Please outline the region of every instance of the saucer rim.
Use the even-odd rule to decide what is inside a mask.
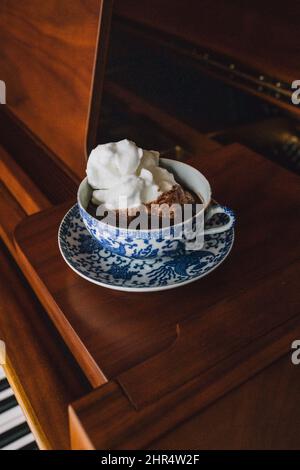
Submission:
[[[202,274],[197,277],[173,284],[161,286],[151,287],[126,287],[109,283],[105,283],[100,281],[97,281],[88,277],[75,269],[65,256],[61,247],[60,240],[60,234],[62,225],[66,217],[73,208],[77,205],[77,201],[65,214],[62,219],[59,226],[58,231],[58,246],[62,257],[68,266],[78,275],[89,282],[99,286],[113,290],[119,291],[130,292],[154,292],[173,289],[178,288],[196,281],[202,278],[207,276],[220,266],[227,258],[231,251],[234,244],[235,238],[235,231],[234,227],[235,226],[231,227],[232,233],[232,239],[231,244],[227,252],[220,262],[215,265],[211,270]],[[92,238],[93,238],[91,234],[87,234]]]

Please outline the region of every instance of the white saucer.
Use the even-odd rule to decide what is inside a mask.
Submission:
[[[88,232],[80,216],[77,203],[67,213],[62,220],[58,234],[58,242],[61,253],[67,264],[79,275],[89,281],[104,287],[121,291],[144,292],[164,290],[181,286],[197,280],[205,276],[218,267],[228,255],[234,242],[234,228],[219,234],[206,236],[203,250],[186,252],[182,249],[172,256],[168,256],[156,259],[139,260],[127,258],[114,254],[103,248],[99,244]],[[214,218],[214,223],[218,224],[218,214]]]

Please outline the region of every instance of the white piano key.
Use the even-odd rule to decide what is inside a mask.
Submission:
[[[1,414],[0,415],[1,424],[4,424],[9,421],[23,415],[23,412],[20,406],[19,405],[9,409]]]
[[[2,367],[0,365],[0,381],[1,379],[6,377],[4,371]]]
[[[0,435],[9,430],[27,421],[23,413],[21,411],[19,414],[10,418],[5,421],[2,421],[2,414],[0,417]]]
[[[28,444],[29,444],[35,441],[35,439],[32,433],[30,433],[28,434],[6,446],[2,447],[0,450],[17,450],[23,447]]]
[[[0,401],[1,401],[13,395],[13,391],[10,387],[0,392]]]

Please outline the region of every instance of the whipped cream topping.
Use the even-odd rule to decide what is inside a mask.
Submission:
[[[155,201],[164,193],[171,190],[173,186],[177,184],[172,173],[163,168],[159,167],[159,152],[144,150],[138,147],[134,142],[125,139],[120,141],[97,146],[91,153],[88,160],[86,172],[90,186],[94,189],[92,197],[92,202],[97,205],[104,204],[107,209],[112,210],[132,208]]]

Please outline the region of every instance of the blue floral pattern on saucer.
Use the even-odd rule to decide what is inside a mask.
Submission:
[[[234,239],[234,228],[218,234],[205,236],[203,250],[186,252],[183,247],[175,253],[155,259],[131,259],[111,252],[100,245],[88,232],[80,215],[77,203],[67,213],[62,220],[58,234],[58,242],[61,253],[66,262],[75,272],[89,281],[111,289],[139,292],[165,290],[189,283],[201,278],[219,266],[229,253],[232,247]],[[218,216],[217,214],[214,218],[214,224],[219,224]]]

